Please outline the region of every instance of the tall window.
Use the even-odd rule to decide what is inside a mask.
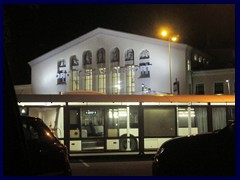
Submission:
[[[77,70],[72,70],[71,75],[72,73],[71,77],[72,75],[72,90],[75,91],[73,90],[78,90],[79,88],[79,74]]]
[[[134,66],[127,66],[126,81],[127,94],[133,94],[135,91],[135,77]]]
[[[120,54],[119,56],[120,53],[118,48],[117,47],[115,48],[111,51],[111,57],[110,58],[112,63],[117,62],[119,63],[120,59]]]
[[[121,89],[120,78],[120,67],[113,67],[112,72],[112,94],[119,94]]]
[[[84,86],[84,90],[91,91],[92,91],[92,69],[85,69],[85,78],[84,76],[85,80],[84,78],[85,83]]]
[[[62,60],[58,61],[57,66],[58,66],[57,77],[57,84],[66,84],[66,78],[67,74],[66,67],[66,62],[63,58]]]
[[[224,107],[217,107],[215,108],[216,107],[212,108],[212,117],[213,127],[213,131],[216,130],[224,128],[227,124],[226,108]]]
[[[196,94],[198,94],[196,95],[205,94],[204,91],[204,84],[196,84]]]
[[[98,91],[101,92],[106,93],[106,68],[99,68],[98,81]]]
[[[76,56],[77,55],[74,55],[70,57],[70,67],[71,71],[72,83],[72,88],[73,92],[74,90],[78,90],[79,88],[79,72],[78,74],[79,70],[79,61]]]
[[[106,49],[102,48],[98,50],[97,53],[97,64],[105,63],[105,50]]]
[[[217,94],[224,94],[224,87],[223,83],[215,83],[214,88],[214,93]]]

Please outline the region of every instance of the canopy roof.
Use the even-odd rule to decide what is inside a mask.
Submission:
[[[186,103],[190,102],[201,103],[235,103],[235,95],[109,95],[98,93],[66,93],[68,94],[58,95],[47,94],[41,95],[18,95],[18,101],[21,102],[158,102],[179,103],[177,102]]]

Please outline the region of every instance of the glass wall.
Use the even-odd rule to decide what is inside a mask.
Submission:
[[[190,135],[208,132],[207,112],[207,108],[205,107],[179,107],[178,110],[178,136],[181,136]]]
[[[103,150],[105,146],[104,143],[104,139],[100,139],[104,137],[104,110],[102,109],[88,108],[76,108],[70,110],[70,139],[74,140],[75,139],[76,140],[81,138],[81,146],[80,146],[82,151]]]
[[[92,150],[96,151],[100,150],[104,150],[105,146],[105,140],[103,139],[104,135],[104,109],[86,108],[88,109],[85,108],[81,109],[81,118],[80,116],[81,122],[81,128],[82,146],[82,150],[85,151],[92,151]]]
[[[107,118],[106,116],[107,122],[107,137],[113,139],[108,141],[107,142],[107,149],[113,149],[123,151],[134,151],[138,149],[139,148],[138,141],[139,132],[138,127],[138,108],[134,107],[128,107],[126,108],[111,108],[107,109]]]
[[[101,137],[105,136],[104,135],[104,111],[101,109],[93,109],[89,108],[91,109],[82,109],[81,114],[81,136],[84,138]]]
[[[31,107],[30,106],[28,115],[33,117],[37,117],[43,120],[43,121],[52,131],[56,137],[60,138],[64,138],[64,130],[63,113],[63,107]]]
[[[213,108],[212,109],[212,119],[213,127],[213,131],[216,130],[224,128],[227,124],[227,120],[226,109],[225,107],[215,107]]]
[[[70,130],[70,144],[73,146],[79,146],[71,148],[80,151],[104,151],[105,149],[109,150],[126,151],[134,151],[138,149],[138,138],[139,134],[138,127],[138,107],[110,108],[104,108],[85,107],[81,108],[74,108],[70,109]],[[77,144],[80,143],[80,145]]]
[[[65,113],[67,113],[65,121],[70,121],[65,123],[70,125],[65,129],[68,131],[70,139],[66,139],[65,143],[70,146],[69,148],[72,153],[79,152],[110,152],[115,151],[119,152],[130,151],[135,152],[139,151],[139,147],[144,147],[143,150],[151,151],[157,148],[167,140],[177,136],[200,134],[224,128],[229,123],[235,120],[235,106],[229,106],[216,105],[212,106],[205,105],[197,106],[189,106],[185,105],[177,106],[171,105],[167,106],[145,105],[141,107],[134,105],[115,105],[113,106],[109,105],[103,106],[98,105],[92,106],[68,106]],[[64,140],[64,108],[61,106],[29,106],[20,106],[19,108],[21,113],[23,114],[42,119],[45,123],[62,142]],[[139,146],[139,142],[143,142],[144,146]],[[139,125],[139,121],[143,121],[140,127]],[[143,107],[143,112],[140,111]],[[141,115],[139,117],[139,111]],[[138,128],[143,127],[143,129]]]
[[[196,126],[198,130],[198,132],[199,134],[208,132],[208,127],[207,112],[207,108],[205,107],[196,107],[198,108],[193,108],[193,109],[195,112],[195,116],[194,118],[196,122]]]

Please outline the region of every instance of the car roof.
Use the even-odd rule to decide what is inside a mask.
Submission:
[[[42,119],[35,117],[28,116],[24,115],[21,115],[21,121],[25,123],[27,122],[30,123],[41,123],[45,125],[45,124]]]

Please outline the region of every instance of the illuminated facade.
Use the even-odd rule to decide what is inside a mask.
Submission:
[[[202,78],[203,72],[196,72],[203,67],[208,65],[210,58],[201,52],[185,44],[171,43],[171,53],[169,57],[169,42],[141,36],[98,28],[33,60],[29,63],[32,71],[32,84],[24,88],[31,88],[32,95],[24,95],[24,89],[17,89],[19,109],[22,114],[41,118],[54,133],[68,148],[71,156],[93,155],[148,154],[155,153],[157,149],[166,141],[174,137],[204,133],[225,127],[227,123],[235,120],[235,95],[214,96],[186,95],[194,93],[199,94],[209,94],[209,83],[226,77],[229,82],[233,82],[234,70],[222,76],[222,72],[215,73],[207,72],[207,78]],[[170,77],[172,77],[172,92],[179,95],[150,95],[170,93]],[[196,82],[200,82],[205,86],[200,85]],[[218,93],[221,88],[217,87]],[[171,67],[169,62],[171,56]]]
[[[171,54],[169,55],[168,46],[169,42],[157,39],[126,33],[99,28],[90,32],[43,55],[29,62],[31,68],[32,90],[33,94],[59,94],[59,93],[79,90],[92,91],[96,91],[108,94],[163,94],[171,92],[169,79],[172,77],[172,94],[191,94],[192,90],[191,69],[191,65],[193,57],[193,48],[185,44],[175,43],[171,43]],[[208,63],[208,57],[203,55],[204,63]],[[169,64],[169,57],[171,58],[171,67]]]

